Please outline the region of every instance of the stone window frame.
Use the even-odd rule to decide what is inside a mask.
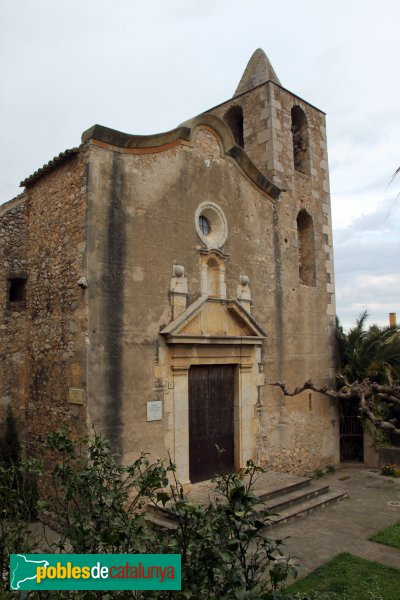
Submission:
[[[226,218],[221,208],[213,202],[208,201],[200,203],[195,212],[195,223],[196,231],[201,240],[209,250],[222,248],[228,238],[228,227]],[[200,217],[205,217],[209,223],[210,227],[209,233],[205,236],[200,226]]]
[[[226,272],[226,266],[225,264],[227,255],[217,251],[201,251],[200,264],[201,275],[200,279],[201,291],[201,295],[213,298],[227,299]],[[214,278],[210,277],[210,270],[214,271]],[[213,278],[213,289],[210,289],[210,284]]]

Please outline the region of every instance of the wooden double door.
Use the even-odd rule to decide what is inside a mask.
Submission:
[[[211,478],[218,472],[230,472],[234,467],[234,391],[235,365],[204,365],[202,366],[192,366],[189,370],[189,476],[192,483],[206,480]],[[218,453],[217,445],[223,451]]]

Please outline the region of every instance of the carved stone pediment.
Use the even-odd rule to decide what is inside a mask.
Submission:
[[[161,335],[165,336],[167,343],[176,344],[238,344],[261,345],[266,334],[253,317],[235,300],[201,297],[192,304],[176,319],[170,323],[161,331]]]

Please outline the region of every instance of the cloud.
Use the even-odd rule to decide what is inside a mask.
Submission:
[[[352,219],[351,223],[345,227],[339,227],[334,232],[334,242],[337,312],[345,327],[353,324],[360,311],[367,308],[371,316],[371,321],[383,325],[388,324],[388,312],[396,312],[400,314],[400,270],[399,266],[400,248],[400,203],[394,206],[387,200],[375,210]]]

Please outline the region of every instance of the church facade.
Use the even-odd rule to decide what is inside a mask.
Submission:
[[[68,424],[76,432],[89,432],[92,425],[109,438],[124,462],[133,460],[141,449],[174,460],[181,482],[208,480],[219,466],[238,469],[250,458],[271,468],[302,474],[339,461],[339,433],[337,407],[328,399],[310,391],[287,400],[269,381],[284,381],[291,388],[311,378],[319,386],[333,382],[335,367],[334,337],[335,311],[329,184],[324,113],[282,86],[264,53],[259,49],[251,58],[234,97],[165,133],[147,136],[129,135],[97,125],[83,133],[81,146],[66,151],[23,181],[24,193],[0,208],[1,310],[0,416],[10,406],[29,451],[38,454],[47,432]]]

